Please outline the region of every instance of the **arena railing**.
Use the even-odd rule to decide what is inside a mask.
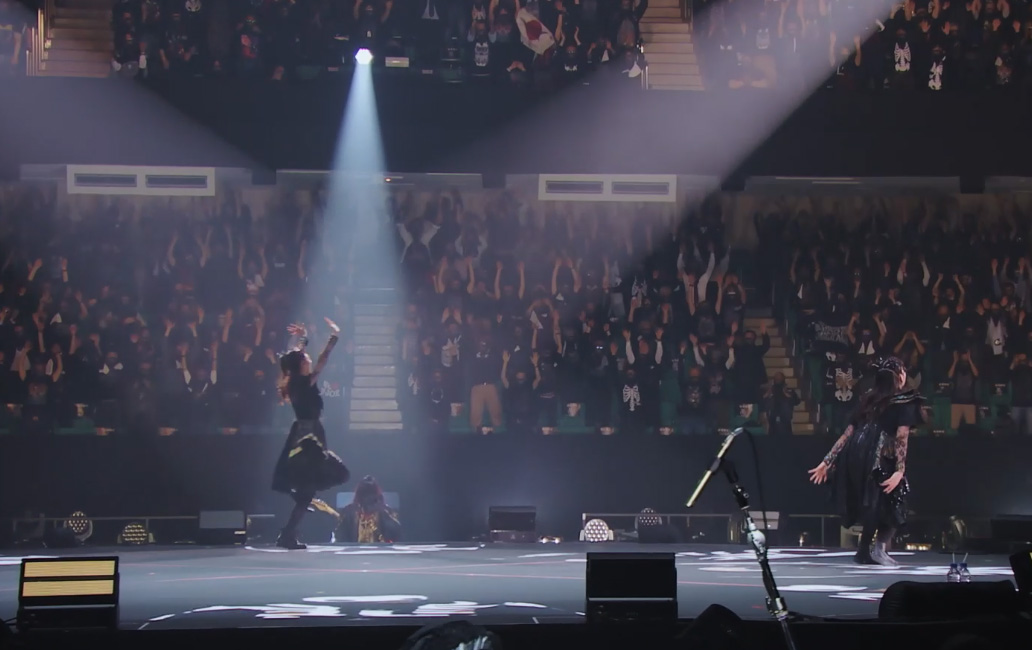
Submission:
[[[17,543],[25,543],[35,539],[46,539],[53,533],[68,529],[83,543],[89,539],[104,545],[128,543],[155,543],[155,531],[160,533],[157,544],[174,544],[188,541],[195,534],[194,525],[200,521],[200,515],[153,515],[131,516],[90,516],[79,513],[60,517],[16,517],[4,520],[10,523],[9,531]],[[134,524],[141,526],[146,538],[132,542],[125,542],[120,539],[127,527]],[[249,531],[256,523],[275,522],[276,515],[268,514],[248,513],[245,517]],[[25,535],[29,527],[35,527],[27,539],[18,539],[19,535]],[[161,524],[173,524],[171,529],[160,530]],[[94,533],[95,527],[108,529],[98,534]],[[84,537],[81,528],[90,530]]]
[[[722,513],[660,513],[647,511],[634,513],[624,512],[611,513],[588,512],[582,513],[582,521],[581,528],[584,529],[588,522],[594,519],[599,519],[606,523],[607,527],[614,532],[634,529],[638,518],[659,518],[664,525],[670,525],[673,520],[684,520],[684,525],[688,528],[692,519],[713,520],[721,520],[726,521],[726,532],[730,541],[735,523],[733,515]],[[616,528],[609,523],[614,520],[619,521],[629,521],[631,528]]]

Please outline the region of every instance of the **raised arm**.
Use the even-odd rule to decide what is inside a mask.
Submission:
[[[311,376],[311,381],[314,384],[318,375],[325,367],[328,361],[329,356],[339,339],[339,335],[340,329],[334,322],[327,318],[324,318],[331,332],[328,340],[323,350],[320,354],[312,371]]]

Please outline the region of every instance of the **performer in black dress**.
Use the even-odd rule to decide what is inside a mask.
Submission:
[[[325,432],[320,420],[323,404],[316,382],[339,338],[339,327],[326,318],[331,334],[313,369],[311,359],[306,352],[307,333],[303,325],[291,325],[288,332],[299,337],[299,346],[281,357],[282,376],[279,383],[280,395],[290,401],[296,420],[292,426],[274,471],[273,489],[290,495],[295,503],[286,526],[282,530],[276,546],[289,549],[303,549],[307,547],[297,540],[297,529],[305,513],[317,509],[340,517],[331,507],[315,497],[317,492],[348,482],[349,471],[338,456],[327,449]]]
[[[906,380],[905,366],[899,358],[887,357],[875,362],[872,367],[876,374],[873,388],[863,396],[850,424],[820,464],[809,471],[812,483],[823,484],[830,475],[833,492],[844,527],[864,526],[855,561],[861,564],[897,565],[887,551],[896,529],[906,523],[909,487],[906,477],[908,441],[910,430],[922,422],[920,405],[923,398],[915,391],[901,392]]]

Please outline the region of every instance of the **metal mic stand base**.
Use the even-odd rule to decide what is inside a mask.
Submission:
[[[750,506],[747,493],[739,483],[738,476],[733,463],[726,459],[722,459],[721,468],[730,483],[738,506],[744,515],[747,531],[747,536],[761,568],[763,583],[767,593],[766,602],[768,610],[772,616],[778,621],[788,650],[798,650],[789,625],[791,615],[783,598],[778,591],[768,560],[767,554],[766,539],[764,533],[757,528],[749,512]]]

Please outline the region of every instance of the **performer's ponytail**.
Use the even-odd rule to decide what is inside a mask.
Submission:
[[[280,357],[280,363],[281,375],[277,382],[277,389],[280,395],[281,399],[285,400],[289,399],[289,392],[288,387],[291,378],[300,373],[303,356],[303,352],[299,350],[293,350]]]

